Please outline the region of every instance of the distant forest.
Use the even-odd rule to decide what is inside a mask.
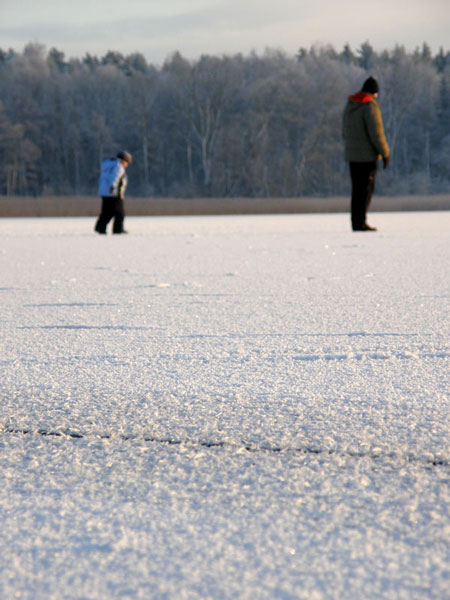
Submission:
[[[96,195],[100,161],[124,148],[133,154],[128,194],[135,196],[188,197],[282,197],[347,195],[349,180],[341,136],[341,116],[348,95],[360,89],[367,75],[373,75],[380,83],[379,101],[392,154],[391,166],[377,179],[378,191],[385,195],[450,193],[450,52],[442,50],[434,56],[427,45],[410,53],[401,46],[377,53],[367,41],[354,51],[347,44],[340,53],[329,47],[301,48],[295,57],[274,49],[259,55],[203,56],[191,62],[176,52],[160,66],[150,65],[140,53],[125,55],[111,51],[101,58],[87,54],[82,59],[65,57],[64,53],[35,43],[27,45],[22,53],[0,50],[0,195]]]

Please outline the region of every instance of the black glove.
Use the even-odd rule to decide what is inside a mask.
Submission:
[[[383,168],[386,169],[389,165],[390,159],[388,155],[387,157],[383,157]]]

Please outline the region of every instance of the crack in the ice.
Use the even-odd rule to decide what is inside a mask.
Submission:
[[[279,454],[297,454],[323,456],[345,456],[353,458],[369,458],[373,460],[394,459],[403,460],[409,463],[423,464],[429,466],[437,466],[450,467],[450,461],[444,458],[434,457],[430,458],[407,455],[400,456],[394,453],[388,453],[364,451],[338,450],[307,446],[301,447],[284,447],[261,444],[252,444],[244,441],[240,444],[223,441],[195,441],[187,439],[181,440],[145,435],[125,435],[95,434],[89,435],[77,432],[24,428],[1,427],[0,432],[16,435],[38,435],[44,437],[68,438],[76,440],[94,438],[101,440],[139,441],[170,446],[187,446],[207,448],[219,448],[240,449],[250,453],[256,453],[261,452]]]

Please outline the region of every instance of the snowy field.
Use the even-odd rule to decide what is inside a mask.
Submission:
[[[0,219],[0,525],[0,599],[283,599],[407,600],[450,599],[450,212],[435,213],[381,213],[371,216],[380,233],[351,233],[348,215],[128,218],[129,236],[97,236],[93,232],[94,219]]]

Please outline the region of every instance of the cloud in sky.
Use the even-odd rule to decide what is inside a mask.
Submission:
[[[0,36],[2,47],[20,50],[30,41],[38,41],[49,47],[55,46],[70,56],[82,56],[87,52],[100,55],[111,49],[125,53],[140,52],[153,62],[161,62],[176,49],[191,59],[203,53],[215,54],[260,51],[268,47],[281,48],[293,54],[302,46],[307,47],[315,43],[331,44],[339,50],[347,41],[354,49],[367,39],[378,49],[390,48],[400,43],[411,49],[427,41],[435,52],[441,46],[448,50],[448,32],[450,28],[450,12],[448,0],[379,0],[376,4],[350,0],[238,0],[128,0],[66,1],[42,0],[38,3],[27,0],[18,0],[8,3],[0,0],[4,6],[0,6]]]

